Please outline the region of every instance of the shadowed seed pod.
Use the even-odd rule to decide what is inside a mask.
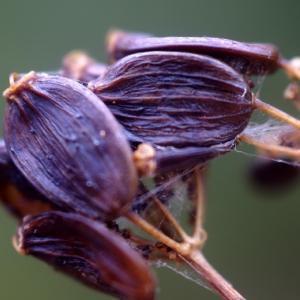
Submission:
[[[248,179],[250,179],[250,183],[261,190],[271,193],[278,193],[279,190],[284,190],[294,184],[298,182],[300,173],[299,166],[295,165],[294,166],[292,161],[291,163],[274,161],[267,159],[260,158],[253,161],[248,170],[247,171]]]
[[[95,79],[101,75],[105,70],[107,66],[96,61],[92,58],[88,56],[85,52],[81,51],[72,51],[65,56],[62,63],[63,67],[59,74],[61,76],[80,81],[84,83]]]
[[[251,184],[263,191],[271,193],[277,193],[281,190],[283,191],[287,188],[298,182],[300,173],[299,164],[299,160],[295,160],[295,158],[279,155],[273,152],[260,150],[258,153],[261,157],[253,160],[247,171],[248,178]],[[299,132],[292,129],[287,131],[282,130],[278,136],[267,136],[265,137],[270,144],[277,144],[281,146],[284,146],[295,149],[300,149],[300,136]]]
[[[147,143],[155,147],[161,158],[160,163],[165,172],[175,167],[183,169],[196,163],[204,163],[213,158],[229,151],[234,147],[237,135],[242,132],[249,122],[252,111],[252,95],[251,90],[244,77],[226,64],[211,57],[181,52],[146,52],[127,56],[108,67],[105,73],[96,80],[89,83],[88,87],[106,104],[124,128],[127,137],[132,144]],[[143,153],[151,157],[149,149],[143,149]],[[163,152],[161,147],[165,147]]]
[[[118,217],[128,209],[136,192],[137,184],[137,178],[130,147],[119,125],[107,107],[92,93],[85,87],[74,81],[63,77],[42,75],[32,72],[17,80],[16,76],[11,78],[11,87],[6,90],[4,94],[8,101],[5,117],[4,131],[7,148],[13,162],[34,187],[56,205],[60,206],[64,211],[74,211],[92,218],[106,220]]]
[[[21,221],[26,215],[35,215],[47,211],[58,210],[58,207],[53,204],[34,188],[15,166],[12,161],[7,151],[4,141],[2,140],[0,143],[0,200],[10,213],[11,213]]]
[[[278,50],[274,45],[266,44],[249,44],[221,38],[201,37],[153,37],[149,35],[138,33],[133,33],[116,30],[111,30],[108,35],[106,41],[106,47],[111,63],[123,57],[135,53],[153,51],[180,51],[208,55],[218,59],[228,64],[239,72],[247,75],[264,74],[274,72],[278,67],[278,62],[281,56]]]
[[[155,291],[156,287],[154,278],[147,262],[120,237],[115,234],[100,223],[78,215],[70,213],[54,212],[49,212],[34,217],[26,218],[19,229],[17,250],[22,254],[29,254],[43,260],[53,267],[57,270],[69,275],[92,288],[124,300],[150,300],[154,299]]]

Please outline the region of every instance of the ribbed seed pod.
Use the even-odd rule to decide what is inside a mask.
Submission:
[[[27,254],[32,255],[45,261],[59,271],[69,275],[92,288],[119,298],[125,300],[150,300],[154,299],[155,291],[155,281],[147,263],[137,252],[130,248],[128,244],[120,237],[106,228],[103,224],[75,214],[56,212],[51,212],[25,219],[19,230],[18,238],[20,242],[16,249],[22,254]]]
[[[124,128],[128,139],[133,143],[148,143],[158,148],[158,153],[164,146],[172,152],[174,165],[177,161],[184,169],[184,159],[203,162],[206,155],[210,159],[231,150],[234,146],[237,135],[242,132],[249,122],[252,111],[252,93],[244,77],[227,65],[211,57],[181,52],[146,52],[127,56],[110,66],[104,74],[96,80],[89,83],[88,87],[106,104]],[[164,162],[160,161],[160,165],[164,166]],[[165,163],[168,170],[169,162]],[[210,151],[215,154],[209,156]],[[168,160],[168,154],[164,157]]]
[[[135,53],[153,51],[179,51],[207,55],[218,59],[228,64],[239,72],[248,75],[265,74],[273,72],[278,68],[278,62],[281,55],[276,47],[270,44],[250,44],[221,38],[203,37],[153,37],[149,35],[138,33],[133,33],[116,30],[109,31],[106,41],[106,46],[111,62],[115,61],[125,56]]]
[[[43,212],[57,210],[59,208],[48,200],[40,193],[35,189],[15,166],[12,161],[7,151],[5,144],[2,139],[0,142],[0,200],[9,212],[11,213],[21,221],[26,215],[34,215],[39,214]]]
[[[11,87],[5,91],[4,95],[8,101],[5,117],[4,132],[8,151],[15,164],[23,174],[34,186],[39,191],[55,204],[67,211],[74,211],[92,218],[107,219],[112,219],[119,216],[128,209],[136,192],[137,182],[136,172],[132,159],[130,147],[119,125],[107,107],[92,93],[85,87],[74,81],[63,77],[42,75],[31,72],[15,82],[12,76],[11,81]]]

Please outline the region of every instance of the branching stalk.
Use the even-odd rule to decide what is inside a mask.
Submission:
[[[186,242],[190,241],[190,238],[183,229],[174,217],[166,207],[166,206],[161,203],[156,197],[153,197],[152,199],[155,204],[161,211],[169,222],[180,236],[184,242]]]
[[[212,288],[226,300],[241,300],[245,299],[232,287],[232,285],[225,280],[206,260],[198,248],[194,244],[190,243],[178,243],[173,240],[158,230],[153,226],[143,219],[137,215],[129,211],[126,214],[126,216],[129,220],[149,234],[151,236],[163,243],[177,253],[179,260],[183,260],[189,264]]]

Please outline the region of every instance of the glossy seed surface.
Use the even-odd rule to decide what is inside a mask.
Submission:
[[[119,125],[107,107],[92,93],[85,87],[74,81],[63,77],[42,75],[31,72],[15,82],[12,77],[11,87],[3,93],[8,101],[5,117],[4,133],[8,151],[16,166],[35,188],[55,204],[67,211],[74,211],[92,218],[111,219],[119,216],[130,207],[131,202],[136,192],[137,178],[131,155],[131,149]]]
[[[155,51],[130,55],[121,59],[108,68],[106,72],[96,80],[89,83],[89,87],[109,108],[124,128],[128,139],[133,143],[148,143],[155,146],[170,146],[179,148],[203,146],[208,147],[235,140],[237,135],[242,132],[249,122],[252,111],[252,94],[249,86],[242,76],[226,64],[207,56],[178,52],[163,52]]]

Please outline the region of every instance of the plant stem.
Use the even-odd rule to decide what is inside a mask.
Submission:
[[[277,154],[278,155],[284,155],[297,158],[300,158],[300,149],[295,149],[283,146],[274,145],[270,145],[260,141],[259,140],[254,138],[247,134],[243,133],[239,135],[238,139],[247,143],[253,145],[258,148],[266,150]]]
[[[182,256],[182,259],[188,263],[211,287],[220,295],[227,300],[245,300],[245,298],[234,289],[232,285],[221,276],[207,261],[201,252],[196,249],[194,249],[189,256]]]
[[[172,250],[176,252],[180,259],[185,261],[219,294],[226,300],[245,300],[232,286],[232,285],[225,280],[206,260],[198,248],[189,243],[178,243],[173,240],[165,235],[150,224],[137,215],[129,211],[124,215],[132,222],[148,233],[148,234],[172,249]]]
[[[190,238],[179,224],[177,221],[165,206],[164,206],[154,195],[152,199],[155,204],[160,210],[169,222],[174,228],[180,236],[184,242],[186,242],[190,240]]]
[[[287,60],[282,58],[279,62],[279,66],[285,70],[288,74],[290,76],[299,80],[300,80],[300,71],[296,68]]]
[[[300,129],[300,121],[297,119],[291,116],[272,106],[263,102],[257,98],[255,98],[254,105],[254,109],[256,109],[264,112],[284,122],[293,126],[298,129]]]
[[[172,249],[178,253],[184,255],[186,255],[190,253],[191,247],[189,243],[188,242],[180,243],[177,242],[167,236],[152,225],[143,219],[139,216],[135,214],[130,211],[127,211],[127,212],[124,216],[133,223],[139,227],[147,233],[154,238]]]
[[[195,176],[196,188],[196,212],[194,228],[193,239],[195,243],[199,246],[203,244],[206,238],[206,233],[203,229],[204,204],[204,194],[203,180],[201,172],[199,168],[200,167],[197,167],[194,172]]]

